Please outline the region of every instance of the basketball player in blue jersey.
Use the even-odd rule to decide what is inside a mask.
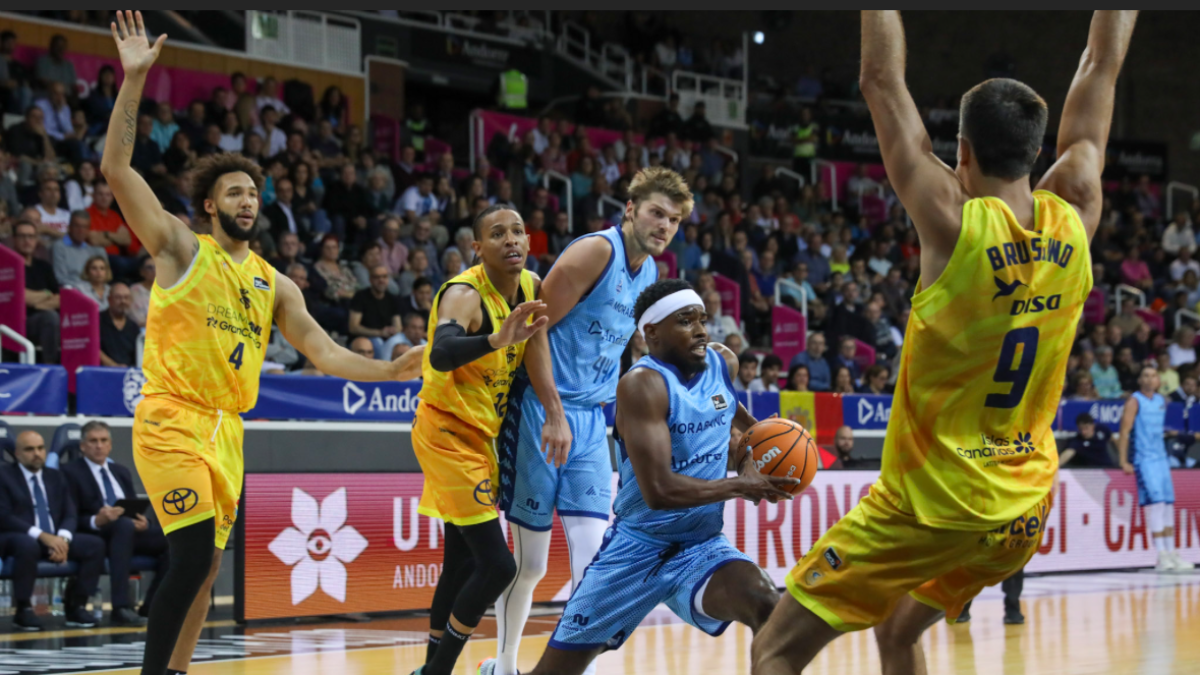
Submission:
[[[1139,504],[1145,511],[1147,524],[1158,552],[1156,571],[1163,572],[1191,571],[1195,565],[1182,559],[1174,549],[1174,488],[1164,440],[1164,422],[1167,404],[1164,397],[1157,393],[1160,386],[1160,377],[1155,367],[1144,367],[1138,381],[1139,389],[1130,396],[1125,405],[1117,442],[1120,464],[1125,473],[1136,475]]]
[[[639,294],[657,280],[657,268],[651,257],[662,253],[676,234],[680,221],[691,213],[693,202],[689,188],[679,174],[664,168],[648,168],[634,176],[622,226],[582,237],[571,244],[560,256],[542,284],[539,299],[545,303],[550,328],[528,344],[525,362],[527,374],[514,381],[498,446],[502,488],[501,508],[511,526],[519,573],[497,603],[498,649],[496,675],[516,675],[519,644],[535,589],[547,569],[554,509],[558,511],[567,535],[573,590],[600,547],[611,509],[612,463],[602,406],[615,401],[621,356],[636,328],[633,305]]]
[[[638,297],[634,314],[650,352],[619,381],[616,410],[621,482],[614,507],[617,521],[605,532],[603,544],[571,598],[534,675],[581,675],[602,651],[618,649],[658,603],[666,603],[683,621],[716,637],[734,620],[756,631],[767,620],[779,595],[769,577],[722,535],[724,502],[736,498],[775,501],[792,498],[783,490],[798,483],[797,479],[760,475],[749,453],[731,453],[731,439],[757,422],[738,402],[731,381],[738,368],[738,358],[720,343],[708,344],[704,304],[686,281],[671,279],[655,283]],[[495,662],[490,659],[479,668],[482,675],[492,675]],[[740,476],[727,479],[727,471],[737,468]]]

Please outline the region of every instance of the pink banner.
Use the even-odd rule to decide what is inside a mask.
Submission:
[[[476,142],[480,144],[475,150],[477,156],[484,154],[493,137],[498,134],[509,135],[514,132],[516,136],[522,138],[537,126],[537,119],[489,111],[478,111],[483,121],[483,134]],[[593,148],[598,151],[622,138],[622,133],[617,131],[588,127],[587,134]],[[561,135],[568,136],[574,132],[575,125],[565,122],[560,122],[557,129]],[[635,140],[639,143],[644,143],[644,137],[640,134],[635,134]]]
[[[1086,322],[1092,324],[1100,324],[1105,323],[1106,309],[1106,294],[1104,290],[1100,288],[1093,288],[1084,304],[1083,316]]]
[[[230,75],[223,73],[213,73],[166,66],[155,66],[148,74],[144,95],[156,101],[169,101],[175,110],[185,110],[193,100],[207,101],[211,99],[213,90],[219,86],[230,88]],[[67,58],[74,64],[77,78],[76,89],[81,99],[86,97],[95,86],[99,72],[107,64],[115,69],[118,85],[123,81],[123,72],[118,59],[75,53],[69,53]],[[38,57],[45,53],[45,49],[19,45],[15,50],[16,59],[32,69]],[[247,78],[248,90],[254,92],[257,83],[251,78]]]
[[[655,262],[662,261],[667,265],[667,271],[666,278],[678,278],[678,262],[677,257],[672,251],[664,251],[663,254],[655,257]],[[660,276],[660,280],[665,277]]]
[[[740,285],[734,281],[722,275],[714,273],[714,279],[717,290],[721,297],[723,313],[733,317],[735,321],[740,325],[741,321],[740,314]]]
[[[68,374],[68,391],[74,394],[76,386],[76,371],[81,366],[100,366],[99,327],[99,307],[96,302],[81,292],[71,288],[63,288],[60,295],[60,306],[62,363]]]
[[[26,329],[25,276],[24,260],[21,255],[4,246],[0,246],[0,322],[24,336]],[[4,337],[0,344],[3,348],[19,352],[23,349],[16,342]]]
[[[772,319],[773,351],[783,362],[786,368],[793,358],[806,349],[806,342],[807,320],[800,311],[783,305],[777,305],[772,308]]]
[[[876,351],[873,347],[861,341],[856,340],[856,348],[855,361],[859,366],[862,371],[864,371],[871,366],[876,364],[876,360],[877,356]]]
[[[372,115],[370,121],[373,132],[373,145],[375,152],[381,156],[389,158],[393,161],[398,161],[401,135],[400,123],[392,117],[381,115]]]
[[[244,535],[236,538],[244,553],[239,570],[244,582],[238,618],[257,619],[419,609],[428,607],[440,574],[445,536],[442,524],[415,512],[422,488],[421,474],[331,474],[249,474],[242,500]],[[1027,568],[1032,573],[1153,567],[1156,556],[1143,510],[1137,506],[1135,479],[1118,471],[1068,470],[1058,473],[1053,509],[1042,527],[1040,546]],[[878,478],[878,472],[820,470],[809,488],[792,500],[773,504],[732,500],[724,503],[724,534],[781,588],[789,571],[829,528],[850,512]],[[1200,471],[1172,471],[1178,497],[1175,510],[1175,544],[1182,558],[1200,563]],[[566,601],[570,591],[570,565],[565,537],[556,517],[551,541],[549,572],[536,589],[536,601]],[[1013,528],[1029,527],[1022,518],[1011,524]],[[612,475],[614,494],[618,478]]]

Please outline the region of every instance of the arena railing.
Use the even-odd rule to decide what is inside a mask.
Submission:
[[[32,365],[36,364],[36,351],[33,343],[15,330],[4,324],[0,324],[0,333],[6,337],[21,345],[22,350],[19,356],[19,363],[26,365]],[[2,361],[2,356],[0,356],[0,361]]]
[[[748,103],[748,88],[745,81],[700,74],[676,69],[671,75],[671,90],[679,95],[681,109],[688,110],[697,102],[705,102],[708,121],[714,124],[742,128],[746,128],[746,111]]]
[[[1175,202],[1173,194],[1177,191],[1185,192],[1191,195],[1192,202],[1192,206],[1196,206],[1200,199],[1200,188],[1187,184],[1175,181],[1167,183],[1166,192],[1166,216],[1168,220],[1173,219]]]
[[[1137,296],[1139,304],[1139,308],[1145,308],[1147,303],[1146,300],[1146,294],[1141,290],[1135,287],[1125,284],[1118,284],[1115,289],[1114,299],[1116,308],[1122,307],[1122,295],[1126,293]]]
[[[807,184],[806,180],[804,176],[796,172],[781,166],[776,168],[774,174],[777,177],[782,175],[797,181],[801,189]]]
[[[782,305],[782,287],[786,285],[788,287],[796,290],[800,298],[800,311],[806,320],[808,317],[808,303],[807,298],[802,286],[798,283],[790,279],[781,278],[776,280],[775,297],[775,305]]]
[[[812,185],[817,186],[820,182],[820,171],[822,167],[827,167],[830,172],[830,189],[831,207],[834,212],[838,211],[838,189],[837,166],[832,162],[819,159],[815,159],[811,161],[811,171]]]
[[[566,187],[565,196],[559,203],[565,202],[568,220],[573,226],[574,222],[573,213],[573,195],[572,182],[569,176],[553,170],[548,169],[543,171],[543,185],[548,191],[550,188],[550,180],[553,179],[563,182]],[[545,227],[550,228],[553,223],[546,223]]]
[[[1182,325],[1185,318],[1190,320],[1195,323],[1200,324],[1200,314],[1190,310],[1181,309],[1176,311],[1175,318],[1175,330],[1178,331]]]
[[[361,23],[356,19],[305,10],[247,10],[246,33],[247,53],[256,56],[264,56],[301,65],[312,66],[343,72],[359,74],[363,72]]]

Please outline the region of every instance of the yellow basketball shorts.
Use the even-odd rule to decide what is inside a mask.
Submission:
[[[145,398],[136,409],[133,430],[135,464],[166,534],[213,517],[215,524],[215,546],[223,550],[236,520],[244,472],[242,419],[235,413],[204,408],[177,398],[154,396]]]
[[[421,403],[413,426],[412,439],[415,454],[424,475],[424,485],[418,513],[459,526],[469,526],[497,519],[498,467],[493,437],[447,413]]]
[[[960,531],[937,529],[920,524],[915,516],[900,511],[873,487],[871,493],[824,535],[785,578],[791,596],[834,628],[845,632],[866,629],[885,621],[906,593],[926,605],[946,612],[947,620],[953,624],[967,603],[985,587],[998,584],[1023,568],[1037,551],[1052,505],[1052,495],[1048,495],[1021,518],[991,531]]]

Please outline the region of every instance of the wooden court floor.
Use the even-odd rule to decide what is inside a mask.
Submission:
[[[931,675],[1200,674],[1200,575],[1159,576],[1145,572],[1034,577],[1026,580],[1023,606],[1028,622],[1023,626],[1003,626],[1001,594],[989,588],[972,609],[973,622],[964,626],[937,625],[924,640]],[[188,671],[193,675],[363,675],[380,673],[407,675],[424,659],[424,622],[420,617],[357,623],[296,625],[241,629],[222,621],[213,624],[201,646],[201,659]],[[620,651],[600,657],[599,675],[748,675],[749,631],[737,626],[718,639],[709,638],[661,609],[651,615]],[[0,638],[0,673],[106,672],[135,674],[144,635],[121,630],[110,635],[80,632]],[[863,675],[880,673],[878,653],[869,632],[840,637],[806,672],[812,675]],[[535,664],[557,619],[552,614],[532,618],[522,649],[521,668],[528,672]],[[474,663],[495,653],[494,626],[488,619],[468,646],[456,675],[475,675]]]

